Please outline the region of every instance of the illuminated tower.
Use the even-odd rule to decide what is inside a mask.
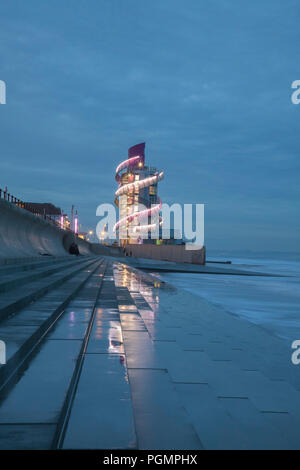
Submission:
[[[115,202],[119,209],[119,220],[115,226],[114,230],[119,232],[120,244],[137,243],[150,238],[150,230],[154,230],[158,228],[160,221],[159,213],[161,208],[161,201],[157,193],[157,186],[159,181],[163,179],[163,171],[158,172],[156,168],[150,167],[145,165],[145,142],[131,147],[128,151],[128,159],[124,161],[117,167],[115,178],[119,185],[115,195]]]

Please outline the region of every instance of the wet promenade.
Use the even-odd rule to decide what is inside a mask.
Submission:
[[[87,258],[70,263],[63,271],[58,260],[51,265],[34,266],[26,280],[27,273],[0,271],[0,338],[7,344],[7,364],[0,367],[0,448],[69,449],[83,448],[142,449],[247,449],[300,448],[300,369],[291,364],[291,345],[259,327],[229,313],[198,297],[166,284],[151,276],[122,263],[107,259]],[[23,287],[13,281],[16,276],[23,281]]]

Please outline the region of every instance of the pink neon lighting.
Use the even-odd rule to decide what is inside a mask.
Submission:
[[[74,222],[74,231],[76,235],[78,232],[78,219],[79,218],[75,217]]]
[[[138,163],[141,158],[140,156],[136,156],[126,160],[119,164],[116,170],[116,174],[115,178],[118,183],[120,182],[120,176],[119,174],[122,169],[129,167],[136,163]]]
[[[140,189],[151,185],[154,184],[163,179],[164,174],[162,170],[158,175],[153,176],[137,181],[133,183],[130,183],[120,187],[116,192],[115,194],[117,197],[123,194],[125,194],[133,190]]]
[[[161,172],[153,176],[131,183],[119,187],[115,194],[116,197],[119,197],[120,195],[127,194],[131,191],[144,188],[156,183],[163,179],[164,174],[162,170]],[[128,222],[132,222],[136,218],[140,219],[147,216],[150,216],[160,211],[161,207],[161,200],[159,200],[159,203],[155,206],[146,210],[141,211],[130,215],[119,220],[115,225],[113,229],[114,233],[122,224],[126,224]],[[124,168],[136,167],[140,163],[144,164],[144,156],[135,156],[128,159],[119,164],[116,170],[116,174],[115,178],[120,186],[121,180],[120,173]],[[144,230],[150,230],[156,226],[156,224],[148,224],[150,225],[138,226],[140,227],[135,229],[141,231]],[[160,219],[160,225],[163,223]]]
[[[157,224],[153,223],[155,224],[142,225],[134,227],[134,230],[133,228],[134,233],[142,232],[151,231],[151,230],[156,228]],[[162,226],[163,222],[162,218],[160,217],[159,227],[160,226]]]
[[[150,215],[160,211],[161,207],[161,202],[160,200],[159,204],[149,209],[135,213],[124,218],[119,220],[115,225],[113,229],[113,231],[116,231],[119,227],[122,224],[126,222],[130,222],[136,218],[142,218]]]

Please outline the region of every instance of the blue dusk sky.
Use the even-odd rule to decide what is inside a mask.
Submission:
[[[209,249],[299,251],[300,171],[299,146],[300,107],[291,103],[291,83],[300,78],[300,0],[88,0],[19,0],[2,0],[0,18],[0,77],[7,85],[7,105],[0,105],[0,187],[7,187],[11,193],[27,201],[52,202],[69,212],[72,204],[78,209],[82,229],[96,229],[96,207],[102,203],[113,202],[116,185],[114,179],[115,167],[126,157],[129,146],[146,140],[146,162],[165,170],[165,178],[158,187],[163,203],[205,203],[205,243]]]

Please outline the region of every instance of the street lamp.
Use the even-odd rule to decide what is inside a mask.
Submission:
[[[78,232],[78,219],[77,210],[75,215],[74,222],[74,232],[77,236]]]

